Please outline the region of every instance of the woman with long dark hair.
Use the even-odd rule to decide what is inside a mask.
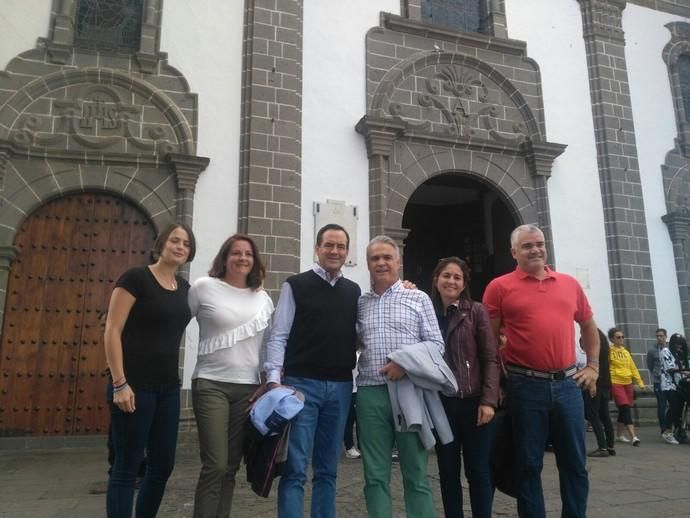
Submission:
[[[445,343],[445,358],[455,375],[459,388],[455,397],[441,397],[455,440],[445,446],[437,442],[436,447],[444,511],[447,518],[463,516],[461,477],[461,463],[464,459],[465,476],[468,480],[472,514],[475,518],[490,517],[494,490],[491,478],[489,461],[493,430],[493,420],[498,397],[499,370],[497,356],[497,343],[490,329],[488,315],[483,305],[470,299],[470,271],[466,262],[456,257],[448,257],[440,260],[433,273],[432,298]]]
[[[154,245],[155,263],[148,266],[130,269],[119,278],[111,296],[104,334],[105,352],[111,378],[108,393],[111,415],[114,463],[109,480],[106,501],[107,517],[112,518],[130,518],[137,472],[146,449],[147,465],[136,502],[136,517],[152,517],[156,515],[169,477],[174,467],[180,409],[180,382],[178,374],[179,347],[182,335],[191,317],[187,299],[189,283],[177,273],[180,267],[194,258],[195,240],[191,228],[181,223],[175,223],[162,230]]]
[[[245,435],[245,421],[250,404],[264,386],[261,374],[264,356],[263,337],[269,325],[274,306],[269,296],[261,289],[265,271],[257,246],[249,236],[236,233],[225,241],[214,259],[208,276],[197,279],[190,290],[189,299],[191,310],[199,325],[199,341],[197,361],[192,378],[192,396],[198,431],[202,466],[195,494],[194,518],[228,518],[231,510],[236,474],[242,458]]]

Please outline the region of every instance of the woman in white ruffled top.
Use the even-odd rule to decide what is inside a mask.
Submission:
[[[236,473],[241,463],[245,433],[244,425],[250,403],[264,389],[261,368],[265,358],[264,336],[269,326],[274,306],[271,299],[261,287],[266,272],[255,244],[247,235],[235,234],[224,242],[214,260],[208,277],[198,278],[189,291],[189,306],[199,325],[199,341],[197,363],[192,378],[193,405],[198,429],[202,466],[195,494],[194,518],[229,517],[232,503]]]

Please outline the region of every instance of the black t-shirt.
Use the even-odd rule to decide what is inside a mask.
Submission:
[[[178,366],[179,348],[182,335],[191,318],[191,314],[187,300],[189,283],[180,276],[176,276],[177,290],[167,290],[160,285],[148,267],[140,267],[128,270],[117,281],[116,286],[124,289],[132,295],[136,300],[129,314],[122,333],[123,367],[128,383],[134,388],[157,388],[170,385],[179,384]]]

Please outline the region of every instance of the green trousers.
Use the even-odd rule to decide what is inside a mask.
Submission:
[[[404,497],[407,516],[413,518],[435,518],[435,509],[427,472],[428,453],[424,448],[416,432],[396,432],[387,386],[358,387],[356,412],[359,425],[361,450],[364,469],[365,485],[364,491],[368,515],[374,518],[392,518],[392,504],[390,485],[393,447],[397,446],[401,471],[403,479]]]

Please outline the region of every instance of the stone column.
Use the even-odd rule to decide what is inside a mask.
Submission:
[[[628,76],[625,55],[625,43],[622,25],[622,12],[626,5],[625,0],[578,0],[581,10],[588,67],[598,165],[603,206],[610,278],[616,324],[622,326],[630,338],[632,354],[637,355],[638,365],[644,364],[641,357],[658,324],[643,196],[637,154]]]
[[[545,239],[550,264],[555,265],[555,255],[553,245],[553,239],[550,218],[550,210],[547,186],[547,182],[551,175],[554,159],[565,151],[566,146],[559,144],[528,141],[522,144],[521,148],[534,182],[536,197],[537,224],[542,229]]]
[[[403,125],[392,121],[381,121],[365,116],[356,125],[356,131],[364,136],[369,160],[369,213],[370,223],[369,228],[371,237],[385,233],[385,217],[387,206],[389,159],[394,141],[403,130]]]
[[[240,173],[239,230],[255,238],[265,260],[268,273],[264,286],[275,298],[284,279],[300,269],[302,67],[302,28],[303,0],[247,0],[245,10],[245,31],[243,57],[242,121]]]
[[[684,328],[684,335],[689,337],[690,331],[690,269],[686,259],[690,256],[690,211],[677,212],[670,213],[662,217],[668,228],[673,247],[676,266],[677,278],[681,304],[681,308]]]

